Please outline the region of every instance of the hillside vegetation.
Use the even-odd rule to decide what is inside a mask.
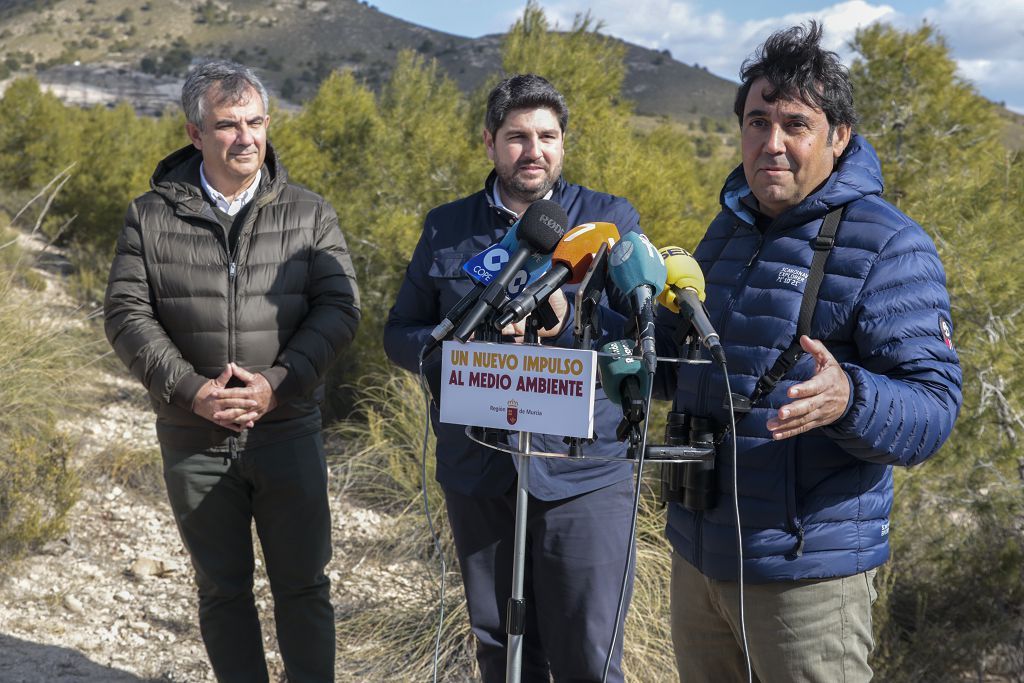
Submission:
[[[67,97],[82,97],[82,89],[101,87],[152,111],[158,111],[154,98],[173,104],[174,91],[161,85],[180,81],[193,58],[229,57],[257,68],[275,94],[291,102],[302,102],[315,95],[322,81],[335,69],[350,70],[359,81],[378,91],[390,78],[404,49],[438,61],[441,70],[466,94],[479,89],[502,65],[502,36],[462,37],[418,26],[380,12],[369,2],[354,0],[173,0],[140,3],[123,0],[34,0],[7,3],[0,35],[0,81],[8,74],[38,73],[42,80],[65,89]],[[669,117],[689,123],[705,116],[722,122],[729,117],[735,85],[700,68],[675,61],[667,50],[656,51],[621,42],[627,69],[622,94],[634,100],[640,114]]]
[[[853,74],[864,133],[880,153],[889,199],[930,231],[946,267],[955,323],[954,339],[965,371],[965,404],[955,432],[940,454],[923,466],[898,473],[892,524],[893,559],[880,574],[874,664],[884,681],[960,681],[969,677],[1019,681],[1024,675],[1021,639],[1024,632],[1024,449],[1021,445],[1024,362],[1021,333],[1024,278],[1018,256],[1019,216],[1024,205],[1024,160],[1000,142],[1003,125],[993,106],[957,77],[947,49],[930,27],[907,33],[880,25],[858,33]],[[380,330],[428,208],[478,190],[489,168],[480,139],[484,93],[500,72],[491,70],[481,88],[466,96],[433,58],[406,50],[378,91],[349,71],[332,71],[298,113],[275,111],[270,135],[292,177],[332,200],[352,249],[364,298],[364,321],[349,357],[330,379],[331,407],[348,447],[333,456],[348,464],[351,491],[385,509],[415,515],[422,404],[383,359]],[[621,97],[626,47],[595,32],[593,22],[583,18],[569,31],[554,33],[539,8],[531,4],[501,44],[501,70],[542,72],[566,94],[571,110],[564,174],[571,180],[630,198],[655,244],[693,247],[716,210],[720,183],[738,160],[728,135],[673,125],[634,126],[634,104]],[[159,158],[185,143],[180,117],[139,118],[129,106],[83,110],[66,107],[30,79],[14,82],[0,101],[0,182],[8,206],[35,192],[72,161],[77,164],[41,222],[41,230],[73,248],[83,296],[97,298],[127,201],[147,189],[147,178]],[[433,613],[393,611],[393,603],[349,605],[340,627],[349,660],[369,680],[422,680],[432,652]],[[667,634],[667,547],[659,532],[662,511],[645,498],[637,589],[625,639],[629,680],[670,681],[674,671]],[[7,481],[14,454],[26,452],[59,468],[63,453],[31,408],[16,403],[4,417],[9,425],[42,425],[37,436],[0,439],[0,482]],[[382,556],[431,560],[433,549],[422,523],[409,523],[398,540],[381,539]],[[454,670],[472,670],[457,598],[450,606],[444,661]],[[28,364],[25,348],[0,343],[0,368],[22,368],[21,381],[62,368]],[[0,489],[0,530],[19,514]],[[67,501],[58,486],[48,513],[57,524]],[[9,314],[6,320],[32,319],[27,307]],[[51,339],[38,339],[33,351],[51,349]]]

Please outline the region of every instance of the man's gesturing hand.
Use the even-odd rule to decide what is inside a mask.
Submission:
[[[828,425],[840,418],[845,412],[850,394],[850,386],[848,376],[832,355],[822,343],[803,334],[800,339],[801,348],[814,357],[816,364],[814,376],[808,380],[790,387],[787,393],[788,397],[796,400],[780,408],[776,416],[766,422],[775,440],[788,438],[815,428]]]
[[[273,391],[268,381],[262,374],[251,372],[231,362],[228,367],[231,373],[245,384],[245,387],[225,388],[218,388],[214,394],[223,401],[244,402],[238,405],[231,404],[212,416],[220,424],[225,421],[241,428],[252,428],[261,417],[275,408],[277,404]]]
[[[257,405],[257,401],[245,396],[222,396],[219,392],[224,391],[227,383],[233,375],[232,367],[230,363],[217,378],[209,380],[201,386],[193,400],[192,411],[196,414],[218,425],[239,432],[252,425],[239,424],[230,419],[226,419],[223,415],[233,412],[244,414],[254,409]]]

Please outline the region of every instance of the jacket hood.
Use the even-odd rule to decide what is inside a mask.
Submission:
[[[172,153],[159,162],[150,180],[151,189],[172,204],[200,214],[206,201],[201,188],[199,169],[202,159],[201,151],[190,144]],[[273,147],[268,141],[264,164],[262,168],[265,174],[269,174],[269,181],[263,180],[257,199],[261,204],[276,197],[287,183],[287,172],[280,163]]]
[[[787,210],[776,219],[780,227],[803,224],[827,214],[832,208],[845,205],[857,199],[870,195],[881,195],[884,188],[879,158],[870,143],[860,135],[854,133],[836,168],[821,187],[807,197],[798,205]],[[754,218],[749,209],[740,200],[751,194],[741,164],[727,177],[720,196],[721,205],[745,222],[754,225]]]

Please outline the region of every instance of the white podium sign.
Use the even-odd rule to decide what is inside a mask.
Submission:
[[[592,437],[596,362],[596,352],[530,345],[445,341],[442,350],[440,418],[442,422],[536,433],[587,438]]]

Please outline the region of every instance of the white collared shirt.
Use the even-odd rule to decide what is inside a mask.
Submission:
[[[214,202],[216,207],[225,213],[229,216],[234,216],[251,201],[259,187],[262,173],[262,169],[258,170],[257,174],[249,186],[232,201],[228,201],[226,197],[211,186],[205,176],[203,163],[201,161],[200,168],[200,178],[203,189]]]
[[[500,196],[499,186],[500,180],[496,179],[494,183],[492,191],[494,204],[498,207],[505,210],[519,218],[522,217],[521,216],[504,205]],[[543,199],[548,200],[553,196],[553,188],[547,192]]]

